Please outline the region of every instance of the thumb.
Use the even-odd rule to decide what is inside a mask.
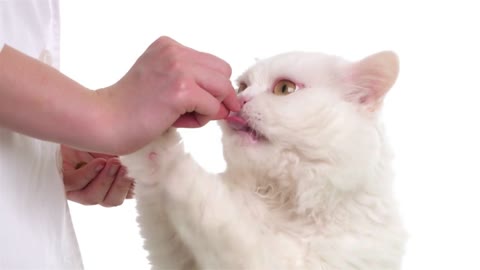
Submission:
[[[208,123],[209,121],[214,120],[220,120],[224,119],[228,116],[230,112],[223,103],[221,103],[219,109],[219,111],[212,117],[207,116],[199,114],[196,114],[195,116],[196,120],[199,124],[199,126],[202,126]]]
[[[223,103],[220,106],[219,110],[215,116],[211,117],[197,113],[193,112],[191,113],[187,113],[179,117],[176,121],[172,126],[182,128],[196,128],[201,127],[207,124],[209,121],[214,120],[219,120],[224,119],[228,116],[230,112],[229,111]]]

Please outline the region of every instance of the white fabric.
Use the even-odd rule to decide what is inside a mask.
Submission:
[[[11,270],[68,270],[83,269],[81,258],[74,232],[66,200],[58,162],[58,145],[30,138],[7,130],[0,127],[0,269]],[[59,63],[59,25],[58,2],[54,0],[0,0],[0,41],[33,57],[38,58],[57,67]]]
[[[52,66],[59,68],[59,27],[58,0],[44,0],[40,1],[30,0],[0,0],[0,38],[4,43],[13,47],[36,58],[40,58],[43,52],[49,52],[52,57]]]
[[[1,52],[4,46],[4,38],[2,33],[0,33],[0,52]]]
[[[3,32],[0,32],[0,52],[1,52],[4,46],[4,37]],[[0,29],[2,29],[1,26]],[[0,20],[1,22],[1,17]]]

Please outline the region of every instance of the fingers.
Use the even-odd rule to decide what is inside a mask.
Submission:
[[[218,72],[229,78],[232,72],[230,65],[226,62],[220,58],[211,54],[206,53],[197,51],[191,48],[187,47],[176,41],[167,36],[163,36],[158,38],[155,44],[160,49],[176,47],[187,52],[188,58],[193,59],[194,62],[200,65],[205,66]]]
[[[219,120],[224,119],[228,116],[230,112],[223,103],[219,105],[221,106],[220,107],[219,110],[218,110],[216,115],[212,116],[214,117],[209,120]]]
[[[90,153],[78,150],[75,149],[65,145],[61,145],[61,150],[62,160],[64,165],[65,169],[70,169],[75,167],[78,162],[78,161],[89,162],[96,158],[90,154]]]
[[[179,117],[172,125],[173,127],[182,128],[195,128],[203,126],[198,120],[195,113],[188,113]]]
[[[214,119],[219,111],[219,107],[211,104],[206,97],[199,97],[200,93],[194,93],[198,90],[205,91],[215,98],[219,103],[223,103],[225,108],[230,111],[239,111],[241,107],[239,103],[235,97],[236,93],[229,78],[232,72],[230,65],[223,60],[211,54],[200,52],[184,46],[173,40],[167,37],[162,37],[157,40],[159,48],[168,55],[169,61],[173,63],[170,67],[182,68],[184,74],[191,73],[200,89],[182,89],[188,92],[184,94],[180,94],[180,98],[188,100],[186,107],[186,112],[193,112],[193,110],[197,113]],[[185,82],[178,85],[189,85],[188,81],[188,77],[185,77]],[[173,71],[179,71],[174,69]]]
[[[127,153],[138,149],[173,125],[179,127],[197,127],[202,126],[211,120],[224,118],[231,111],[240,111],[240,105],[235,97],[235,91],[230,80],[232,70],[228,63],[213,55],[188,48],[167,37],[161,37],[151,44],[148,48],[137,60],[130,70],[117,83],[103,91],[99,91],[101,100],[112,105],[113,109],[106,112],[106,119],[121,119],[123,124],[119,125],[111,125],[109,134],[120,134],[124,141],[112,143],[107,139],[103,139],[109,144],[121,148],[107,153]],[[96,157],[111,158],[92,154]]]
[[[132,184],[133,185],[131,185],[126,197],[126,199],[132,199],[135,195],[135,182],[134,179]]]
[[[238,99],[235,91],[231,92],[230,91],[224,99],[222,104],[225,108],[225,109],[236,112],[240,111],[242,107],[242,105]],[[226,117],[221,118],[222,119]]]
[[[223,77],[220,73],[214,70],[208,69],[201,67],[196,67],[196,81],[199,86],[206,91],[216,98],[219,102],[223,102],[223,103],[227,110],[235,111],[239,111],[241,107],[236,97],[236,93],[233,87],[231,81],[227,77]]]
[[[187,100],[187,111],[189,112],[181,116],[174,122],[173,126],[177,127],[190,128],[200,127],[213,120],[223,119],[228,116],[230,111],[239,111],[241,106],[238,100],[234,89],[229,79],[223,76],[217,71],[200,66],[196,66],[192,68],[195,75],[196,82],[199,87],[200,88],[191,90],[188,95],[184,95]]]
[[[221,101],[218,100],[215,96],[208,92],[202,89],[197,89],[189,92],[186,98],[185,105],[187,109],[187,113],[194,113],[203,115],[211,117],[215,116],[219,110]]]
[[[118,156],[107,154],[101,153],[97,153],[92,152],[88,153],[95,158],[103,158],[107,160],[108,159],[117,157]]]
[[[214,120],[219,120],[224,119],[228,116],[230,111],[225,107],[223,103],[219,105],[221,106],[220,107],[216,114],[212,116],[208,116],[197,114],[195,114],[191,117],[194,117],[196,123],[198,123],[198,127],[200,127],[208,123],[209,121]]]
[[[63,174],[65,189],[67,191],[79,190],[85,188],[92,180],[96,178],[99,173],[105,166],[106,160],[101,158],[97,158],[88,163],[84,166],[76,170],[66,170]]]
[[[121,167],[114,181],[104,199],[103,202],[100,203],[102,206],[109,207],[121,205],[126,198],[133,198],[133,184],[134,182],[133,178],[127,177],[127,171],[125,167]]]
[[[199,64],[207,67],[218,72],[227,78],[231,78],[230,77],[232,73],[232,70],[229,64],[220,58],[210,54],[201,52],[196,52],[197,54],[196,62]]]
[[[132,198],[134,194],[134,182],[133,178],[127,177],[127,169],[119,163],[121,162],[116,158],[111,158],[107,161],[101,157],[88,163],[83,167],[77,170],[73,170],[69,171],[64,174],[65,187],[68,199],[86,205],[90,205],[99,204],[108,207],[121,205],[126,198]]]
[[[159,49],[162,49],[170,46],[170,47],[174,46],[183,47],[187,48],[186,47],[175,40],[167,36],[162,36],[160,37],[149,47],[154,46],[158,46]]]
[[[229,110],[225,106],[222,102],[221,104],[216,98],[203,91],[201,92],[197,92],[194,97],[195,103],[191,105],[193,107],[192,112],[182,115],[174,122],[172,126],[176,127],[189,128],[194,128],[203,126],[211,120],[217,120],[226,118],[229,114]]]
[[[89,205],[98,204],[103,202],[106,196],[117,176],[118,172],[121,167],[120,161],[116,157],[108,160],[106,164],[104,169],[92,180],[82,189],[68,192],[67,195],[68,199],[78,202],[82,204]],[[126,193],[124,197],[125,199]]]
[[[216,120],[225,119],[229,115],[229,111],[223,103],[221,103],[217,112],[215,115],[204,115],[193,112],[194,113],[187,113],[179,117],[172,125],[173,127],[182,128],[196,128],[201,127],[208,123],[208,122],[212,120]]]

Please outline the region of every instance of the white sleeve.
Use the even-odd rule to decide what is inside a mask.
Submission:
[[[4,42],[2,38],[0,38],[0,52],[1,52],[3,48],[5,43]]]

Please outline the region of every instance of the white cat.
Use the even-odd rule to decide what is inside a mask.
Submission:
[[[382,52],[356,62],[349,62],[338,57],[315,53],[294,52],[259,61],[239,78],[239,97],[244,103],[242,110],[222,122],[224,153],[228,168],[221,174],[212,174],[205,171],[184,151],[179,134],[173,128],[143,149],[121,159],[137,182],[136,189],[139,216],[138,220],[153,269],[256,270],[304,269],[329,270],[400,270],[406,237],[392,192],[392,155],[385,138],[379,116],[383,98],[398,76],[398,60],[393,52]]]

